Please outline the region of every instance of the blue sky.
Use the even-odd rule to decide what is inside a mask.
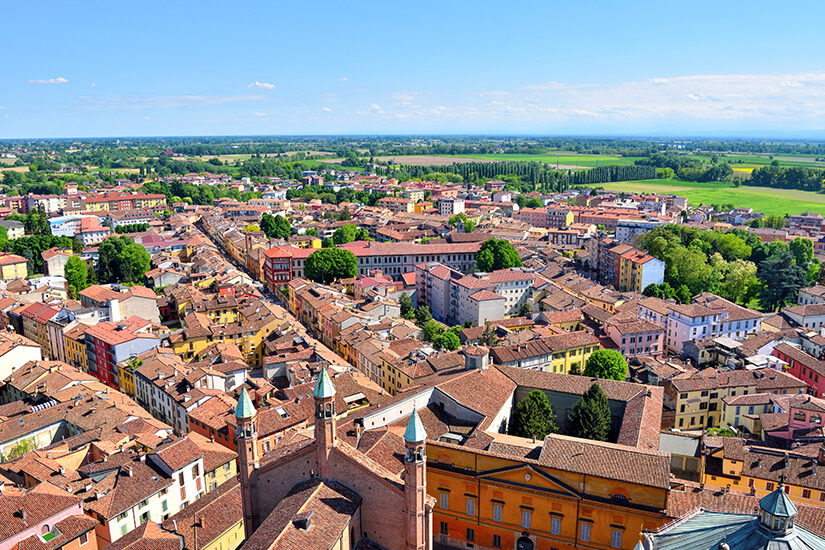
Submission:
[[[825,60],[821,24],[825,11],[824,2],[697,1],[693,2],[501,2],[448,0],[408,2],[166,2],[14,2],[4,6],[4,57],[0,71],[0,138],[174,135],[435,133],[681,135],[703,134],[825,137]]]

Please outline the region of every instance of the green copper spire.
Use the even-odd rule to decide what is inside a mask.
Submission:
[[[235,414],[236,418],[243,418],[241,419],[252,418],[256,412],[252,401],[247,391],[246,387],[244,387],[235,410]]]
[[[316,383],[313,393],[313,397],[322,399],[334,397],[335,393],[336,393],[335,388],[327,372],[326,366],[321,371]]]
[[[761,498],[759,503],[762,510],[773,516],[786,518],[795,516],[797,513],[797,509],[794,504],[784,491],[784,484],[780,483],[779,487],[769,494]]]
[[[426,440],[427,435],[416,409],[414,409],[408,422],[404,435],[404,439],[409,442],[422,442]]]

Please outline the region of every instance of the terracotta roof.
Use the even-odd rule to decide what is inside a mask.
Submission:
[[[585,346],[599,345],[599,340],[591,333],[583,331],[576,331],[532,340],[524,343],[497,347],[492,349],[491,353],[497,364],[504,364],[539,356],[548,355],[558,351]]]
[[[162,528],[183,537],[184,541],[184,548],[192,549],[197,548],[205,548],[212,543],[228,530],[243,520],[243,511],[241,487],[236,477],[220,485],[161,524]],[[195,521],[199,521],[200,526],[195,534]]]
[[[181,550],[183,547],[183,537],[162,529],[152,521],[150,521],[139,526],[121,538],[106,546],[108,550]]]
[[[274,547],[283,550],[299,550],[331,548],[361,506],[361,496],[336,481],[323,481],[313,479],[296,485],[290,492],[274,509],[255,532],[244,544],[245,550],[269,550]],[[312,528],[307,529],[300,527],[302,521],[310,521]]]

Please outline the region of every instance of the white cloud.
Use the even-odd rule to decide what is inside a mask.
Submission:
[[[347,77],[343,77],[338,79],[339,82],[348,82],[349,79]]]
[[[148,116],[144,116],[143,119],[146,120],[150,120],[150,117]]]
[[[93,82],[88,84],[89,87],[96,87],[96,83]]]
[[[393,99],[408,102],[423,94],[423,92],[415,91],[400,91],[393,93],[390,97]]]
[[[254,112],[254,115],[257,117],[262,117],[266,116],[266,113],[258,112]]]
[[[0,106],[0,110],[5,110],[8,108],[5,106]]]
[[[274,84],[263,82],[255,81],[247,86],[248,89],[263,89],[272,90],[276,88]]]
[[[333,110],[328,107],[324,107],[323,106],[322,111],[327,112],[333,112],[331,111]]]
[[[158,108],[162,109],[195,106],[206,106],[242,102],[257,101],[267,98],[263,95],[213,96],[187,95],[179,96],[115,96],[104,98],[97,98],[81,97],[86,102],[78,108],[82,110],[125,110]]]
[[[34,80],[28,80],[29,83],[38,84],[64,84],[69,82],[68,80],[62,77],[55,78],[44,79]]]

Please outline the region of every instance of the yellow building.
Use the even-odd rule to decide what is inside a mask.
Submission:
[[[709,442],[705,458],[703,481],[706,485],[753,493],[759,498],[775,490],[783,480],[785,491],[792,500],[800,504],[817,507],[821,507],[825,499],[825,477],[817,474],[817,467],[825,464],[822,457],[814,458],[790,450],[752,446],[746,446],[740,438],[721,438],[721,443],[711,447]]]
[[[696,372],[691,377],[671,379],[665,383],[665,392],[668,400],[673,404],[675,412],[674,427],[680,429],[698,429],[723,425],[724,402],[726,398],[763,393],[783,395],[803,393],[807,390],[806,384],[790,374],[779,371],[771,371],[771,376],[767,377],[757,371],[736,370],[718,374],[712,369]]]
[[[142,361],[139,359],[135,359],[118,364],[119,382],[120,391],[131,397],[135,397],[136,390],[135,386],[134,369],[138,368],[142,365]]]
[[[590,354],[601,347],[598,339],[591,333],[583,331],[575,331],[532,340],[524,343],[496,347],[491,350],[491,354],[496,364],[549,372],[568,373],[572,370],[581,372]]]
[[[28,277],[27,262],[26,258],[12,254],[7,253],[0,255],[0,280],[7,281],[21,278],[24,279]]]
[[[226,484],[200,498],[161,524],[164,530],[176,533],[183,538],[182,547],[201,550],[236,550],[245,539],[242,499],[240,484],[235,481]]]
[[[83,323],[78,323],[75,326],[64,332],[65,345],[67,360],[69,364],[83,370],[84,372],[88,372],[88,367],[85,340],[85,332],[90,326]]]
[[[669,488],[670,462],[667,453],[555,435],[548,436],[543,443],[495,433],[496,441],[485,451],[438,442],[427,442],[427,492],[437,501],[433,514],[433,531],[435,540],[451,547],[516,548],[571,550],[575,548],[618,548],[630,550],[638,543],[640,531],[654,529],[663,525]]]

